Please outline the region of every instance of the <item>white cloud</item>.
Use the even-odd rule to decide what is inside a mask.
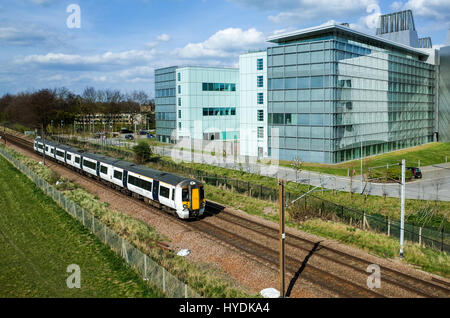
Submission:
[[[355,23],[351,23],[350,26],[353,29],[366,33],[375,33],[373,32],[377,27],[379,18],[382,14],[380,6],[377,4],[369,4],[366,9],[366,13],[368,13],[368,15],[362,17]]]
[[[198,43],[189,43],[184,47],[176,50],[175,54],[180,57],[189,59],[201,57],[228,57],[233,56],[242,51],[248,49],[263,45],[265,41],[265,37],[263,33],[253,28],[251,28],[245,31],[239,28],[226,28],[228,29],[221,30],[217,32],[205,41]]]
[[[57,39],[54,35],[34,27],[5,26],[0,27],[0,42],[7,42],[8,44],[26,46],[35,46],[39,44],[48,44],[57,40]]]
[[[374,4],[378,4],[378,0],[280,0],[276,1],[270,0],[230,0],[245,6],[250,6],[261,10],[270,11],[278,11],[278,13],[268,16],[270,21],[280,24],[294,24],[299,25],[306,22],[317,21],[317,19],[322,19],[330,17],[337,19],[349,18],[364,12],[369,5]]]
[[[157,39],[157,40],[162,42],[166,42],[170,41],[171,37],[167,34],[162,34],[158,36]]]
[[[24,64],[32,63],[50,65],[88,65],[111,64],[125,64],[125,65],[151,61],[155,55],[155,50],[150,50],[146,51],[142,50],[128,50],[130,51],[117,52],[119,53],[108,52],[101,54],[88,56],[84,56],[72,54],[54,53],[49,53],[45,55],[31,55],[16,59],[15,63]]]

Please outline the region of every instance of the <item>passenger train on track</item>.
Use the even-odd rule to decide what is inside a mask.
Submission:
[[[182,219],[194,218],[203,215],[206,203],[203,184],[199,181],[160,171],[139,165],[102,155],[90,153],[38,137],[34,142],[34,150],[43,155],[45,147],[45,156],[82,174],[93,178],[128,195],[143,200],[147,203],[171,213],[175,214]]]

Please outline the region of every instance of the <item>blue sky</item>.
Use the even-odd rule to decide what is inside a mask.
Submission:
[[[394,1],[372,0],[160,0],[68,0],[2,0],[0,8],[0,94],[64,86],[80,94],[86,86],[117,89],[127,92],[137,89],[146,91],[150,96],[154,96],[154,68],[175,65],[204,65],[237,66],[239,54],[248,50],[267,46],[265,39],[269,36],[281,32],[304,28],[332,21],[350,23],[351,27],[374,35],[378,15],[405,9],[412,9],[419,37],[431,36],[434,45],[443,45],[450,24],[450,0],[414,0]],[[70,4],[77,4],[81,10],[81,28],[68,28],[66,21],[70,15],[66,10]]]

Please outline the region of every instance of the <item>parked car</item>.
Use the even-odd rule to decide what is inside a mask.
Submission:
[[[422,178],[422,173],[420,169],[421,168],[413,167],[406,167],[406,169],[411,171],[415,179],[420,178]]]
[[[152,134],[147,134],[147,138],[154,138],[156,137]]]
[[[134,136],[130,134],[126,134],[128,135],[125,135],[125,139],[130,140],[134,140]]]
[[[134,132],[126,128],[121,128],[121,134],[130,134]]]
[[[138,133],[141,135],[147,135],[148,131],[144,130],[142,130]]]

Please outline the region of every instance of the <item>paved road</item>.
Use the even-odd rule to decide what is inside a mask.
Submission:
[[[232,156],[225,157],[208,154],[203,154],[199,152],[182,151],[168,147],[154,147],[154,152],[163,155],[172,157],[175,160],[209,164],[223,167],[282,179],[326,188],[349,192],[351,183],[353,192],[364,193],[381,196],[385,195],[391,197],[400,197],[400,184],[382,184],[370,182],[365,182],[361,183],[359,176],[353,178],[353,182],[351,182],[349,177],[341,177],[309,171],[305,171],[297,172],[291,168],[274,165],[270,165],[254,162],[247,163],[242,161],[239,165],[239,159]],[[407,183],[405,191],[406,198],[415,199],[431,200],[450,201],[450,163],[445,163],[431,166],[421,167],[423,175],[423,179],[415,180]],[[117,145],[121,144],[123,147],[123,142],[111,139],[107,144]],[[100,143],[99,139],[90,139],[91,142]]]

